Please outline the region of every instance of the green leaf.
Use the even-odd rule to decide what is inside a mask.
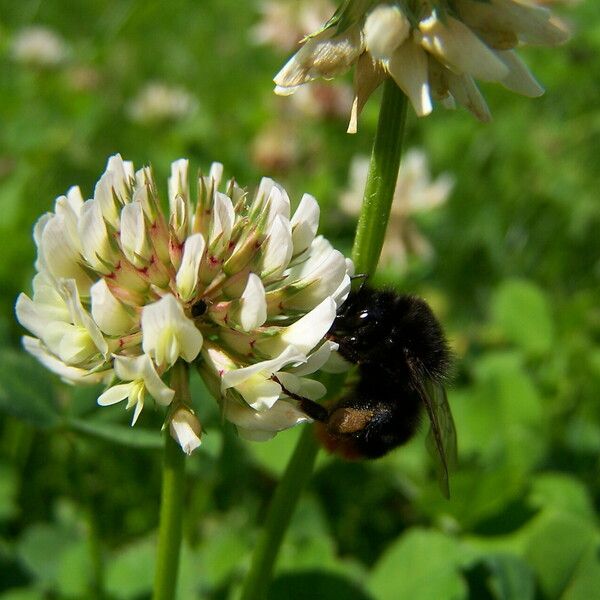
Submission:
[[[592,522],[595,518],[595,510],[587,488],[582,482],[572,476],[560,473],[543,473],[534,479],[529,497],[529,503],[536,507],[547,509],[553,509],[563,513],[581,517]]]
[[[59,420],[59,415],[55,402],[52,382],[44,368],[27,354],[3,349],[0,353],[0,410],[40,428],[49,428],[55,426]]]
[[[560,598],[564,595],[577,593],[581,590],[588,589],[590,581],[594,582],[598,580],[598,535],[592,520],[588,521],[568,514],[551,511],[546,511],[532,524],[525,547],[525,557],[536,573],[544,596],[550,598]],[[595,597],[597,591],[586,598]],[[590,550],[594,555],[590,558]]]
[[[532,282],[518,279],[503,282],[496,291],[491,303],[492,322],[499,327],[508,339],[532,354],[542,354],[548,352],[552,345],[554,334],[554,328],[551,314],[547,299],[543,291]]]
[[[460,567],[468,563],[471,557],[469,552],[455,540],[437,531],[432,530],[414,529],[404,535],[385,552],[373,569],[367,588],[378,600],[397,600],[401,598],[409,598],[413,600],[456,600],[469,597],[466,581],[460,571]]]
[[[530,567],[520,558],[511,554],[496,554],[498,555],[489,556],[483,559],[491,574],[490,587],[494,593],[494,597],[498,600],[533,600],[535,596],[535,584],[534,575]]]
[[[64,596],[70,598],[85,598],[89,593],[89,589],[92,570],[91,559],[88,544],[85,540],[81,540],[65,549],[60,558],[57,568],[57,589]]]
[[[78,541],[76,533],[68,526],[53,524],[32,525],[26,530],[17,546],[17,553],[22,563],[41,586],[47,588],[55,588],[62,558],[66,550]]]
[[[69,428],[78,433],[101,440],[118,444],[134,448],[147,449],[162,449],[163,442],[159,431],[152,431],[139,428],[103,422],[91,419],[87,420],[79,419],[67,419],[66,424]]]
[[[136,598],[150,592],[152,586],[156,548],[156,541],[154,537],[150,537],[135,542],[117,552],[107,561],[106,576],[106,591],[112,597],[120,599]]]

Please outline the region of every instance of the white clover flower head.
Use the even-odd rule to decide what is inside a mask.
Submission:
[[[413,220],[413,215],[431,210],[446,202],[454,186],[454,179],[449,173],[442,173],[433,180],[429,168],[427,156],[420,148],[411,148],[406,152],[399,169],[390,216],[380,260],[380,264],[406,267],[410,256],[417,256],[424,259],[430,259],[434,254],[433,246],[421,232]],[[369,167],[369,158],[365,156],[357,156],[351,162],[349,188],[341,195],[340,204],[343,211],[355,217],[359,212]]]
[[[146,84],[127,106],[128,115],[133,121],[144,124],[153,124],[171,121],[178,121],[193,113],[197,105],[195,98],[185,89],[158,81],[154,81]]]
[[[250,36],[253,42],[257,44],[270,45],[285,52],[291,51],[305,35],[319,26],[335,10],[331,0],[264,0],[259,3],[260,21],[250,30]]]
[[[69,53],[67,45],[61,36],[50,28],[39,25],[24,28],[18,32],[11,44],[11,50],[12,56],[17,62],[35,67],[47,69],[53,68],[58,66],[65,61]]]
[[[403,2],[348,0],[323,27],[306,38],[302,46],[274,78],[276,94],[291,95],[304,84],[318,78],[332,78],[355,66],[355,95],[348,132],[356,132],[358,116],[369,97],[384,79],[391,77],[410,99],[417,115],[424,116],[432,112],[434,99],[449,109],[460,103],[483,122],[492,119],[489,109],[475,82],[476,79],[498,82],[511,91],[530,97],[540,96],[544,90],[514,51],[523,44],[555,46],[569,38],[568,28],[546,8],[524,0],[420,0],[416,2]]]
[[[173,162],[168,185],[169,216],[161,212],[158,189],[149,167],[134,171],[133,165],[115,154],[96,185],[93,197],[85,201],[77,187],[55,201],[54,211],[41,216],[34,229],[37,256],[32,298],[22,293],[15,304],[18,321],[33,334],[24,338],[24,347],[54,373],[71,383],[104,383],[108,386],[97,401],[103,407],[126,399],[135,423],[148,399],[168,408],[167,425],[186,453],[199,446],[200,426],[191,408],[163,381],[177,362],[195,364],[226,415],[248,437],[263,439],[307,419],[285,392],[317,398],[325,392],[320,383],[306,377],[323,366],[337,346],[326,338],[339,306],[348,295],[352,265],[321,236],[317,236],[319,206],[313,197],[305,193],[292,216],[287,192],[275,182],[265,177],[252,197],[232,180],[222,185],[222,164],[213,164],[208,175],[198,177],[195,195],[190,190],[188,160]]]

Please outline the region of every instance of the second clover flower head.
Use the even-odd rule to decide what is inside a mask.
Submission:
[[[305,193],[292,216],[287,191],[266,177],[251,197],[233,181],[222,184],[222,164],[213,164],[208,175],[197,177],[195,196],[190,191],[187,159],[173,163],[168,184],[168,217],[161,211],[157,185],[149,168],[137,170],[118,155],[111,157],[91,199],[85,202],[77,186],[56,200],[54,211],[41,217],[34,230],[37,256],[32,298],[21,293],[16,304],[17,320],[33,334],[24,338],[24,347],[48,368],[70,383],[104,383],[108,386],[97,401],[104,406],[127,400],[126,408],[132,408],[134,424],[148,399],[169,408],[167,422],[172,435],[188,453],[199,445],[201,429],[193,410],[168,386],[168,372],[179,360],[196,366],[226,416],[247,438],[264,439],[307,419],[286,392],[319,399],[326,389],[308,376],[323,366],[337,346],[325,337],[350,287],[351,264],[318,233],[319,207],[315,199]]]
[[[390,76],[409,98],[417,114],[422,117],[431,113],[434,99],[450,109],[457,104],[464,106],[483,122],[491,118],[489,109],[474,80],[498,82],[510,90],[523,95],[533,97],[541,95],[544,91],[514,50],[522,44],[555,46],[568,38],[567,28],[546,9],[526,0],[402,0],[396,2],[373,0],[347,0],[321,29],[306,37],[303,45],[274,78],[276,94],[287,95],[294,93],[298,87],[319,77],[330,79],[355,66],[354,82],[355,96],[348,132],[356,132],[358,116],[368,98],[384,79]]]

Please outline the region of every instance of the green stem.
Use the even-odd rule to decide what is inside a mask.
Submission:
[[[171,436],[167,425],[164,432],[165,447],[164,445],[163,474],[157,555],[154,584],[153,600],[174,600],[176,587],[182,532],[183,503],[185,475],[185,455],[180,447]],[[177,363],[173,368],[171,386],[175,391],[174,401],[189,399],[188,374],[185,364]]]
[[[371,275],[375,270],[383,243],[398,173],[406,114],[407,99],[392,80],[385,81],[379,119],[361,213],[359,219],[353,250],[353,257],[356,272]],[[262,600],[266,596],[280,546],[302,491],[311,476],[318,451],[318,447],[311,427],[305,427],[269,507],[264,527],[254,552],[249,573],[244,583],[241,600]],[[323,381],[328,389],[327,399],[336,398],[346,377],[330,376],[329,381]]]
[[[241,600],[260,600],[265,598],[279,549],[302,490],[310,478],[318,450],[311,426],[304,428],[290,461],[272,499],[267,515],[263,530],[254,551],[250,571],[246,579]]]
[[[354,242],[352,254],[356,273],[371,275],[375,272],[383,244],[396,184],[400,162],[407,107],[407,98],[390,77],[385,81],[377,129],[372,152],[368,176]]]

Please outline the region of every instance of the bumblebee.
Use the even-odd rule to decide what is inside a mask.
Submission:
[[[430,424],[428,446],[437,463],[440,486],[445,495],[449,496],[448,469],[456,459],[456,433],[444,386],[451,366],[451,354],[441,326],[427,303],[419,297],[378,290],[364,285],[357,291],[351,293],[339,312],[328,335],[329,339],[338,343],[340,356],[357,365],[358,380],[349,393],[329,408],[296,396],[303,411],[317,422],[317,435],[325,449],[349,459],[377,458],[406,443],[416,432],[425,412]]]

